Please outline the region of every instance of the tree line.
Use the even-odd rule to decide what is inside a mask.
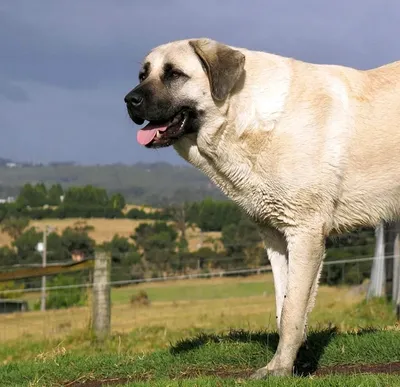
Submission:
[[[27,183],[21,189],[14,203],[6,203],[0,204],[0,222],[6,219],[25,218],[36,220],[44,219],[85,218],[125,218],[139,220],[149,220],[172,221],[176,216],[176,205],[167,205],[163,208],[156,210],[148,211],[138,208],[132,208],[125,213],[126,201],[124,196],[120,193],[108,194],[104,188],[88,185],[68,188],[64,191],[60,184],[55,184],[47,188],[43,183],[33,184]],[[185,218],[188,222],[197,224],[202,231],[221,231],[224,224],[237,222],[241,215],[240,210],[231,202],[207,198],[200,202],[189,202],[184,205]]]
[[[82,187],[71,187],[64,191],[60,185],[54,185],[49,188],[40,183],[35,185],[27,184],[23,187],[15,203],[0,205],[0,226],[3,232],[8,233],[12,239],[12,246],[0,248],[0,266],[21,265],[41,262],[41,257],[35,246],[44,238],[42,231],[30,226],[30,219],[38,219],[39,213],[42,218],[61,217],[88,218],[93,217],[106,217],[104,211],[109,211],[110,217],[126,217],[132,219],[154,220],[154,222],[140,224],[128,238],[117,235],[110,241],[98,245],[90,236],[91,228],[82,221],[62,231],[62,233],[51,232],[48,237],[48,262],[57,262],[71,259],[71,255],[76,251],[82,252],[85,257],[93,256],[95,249],[100,248],[110,252],[113,260],[112,273],[112,281],[137,279],[198,271],[227,270],[258,267],[268,263],[268,259],[262,244],[256,225],[232,202],[207,198],[198,202],[190,202],[179,205],[170,205],[151,213],[134,207],[124,215],[123,210],[126,205],[123,195],[116,193],[109,195],[104,189],[89,185]],[[340,260],[350,258],[372,256],[375,242],[373,229],[361,229],[338,237],[327,238],[327,260]],[[324,268],[321,279],[323,283],[336,284],[343,282],[355,284],[370,276],[371,262],[364,262],[351,265],[334,265]],[[219,237],[206,241],[194,251],[189,251],[187,237],[187,232],[190,227],[198,227],[202,232],[217,231],[221,233]],[[30,281],[29,286],[36,285]]]

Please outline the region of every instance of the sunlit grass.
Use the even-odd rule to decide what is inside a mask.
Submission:
[[[254,330],[266,329],[275,330],[275,305],[271,274],[244,278],[227,278],[201,279],[141,285],[112,289],[112,338],[103,351],[120,351],[132,354],[166,348],[173,341],[202,332],[227,331],[232,328]],[[93,352],[89,330],[91,315],[91,306],[43,312],[38,311],[0,316],[0,362],[8,362],[18,359],[29,359],[62,343],[70,351],[89,354]],[[394,325],[395,317],[389,304],[381,300],[365,303],[363,294],[351,291],[349,287],[334,287],[320,286],[316,306],[310,317],[310,326],[316,328],[337,327],[340,331],[361,327],[382,327]],[[129,297],[144,289],[150,295],[151,306],[131,305]]]
[[[147,355],[130,353],[119,347],[106,351],[96,343],[92,343],[93,350],[88,352],[75,353],[61,344],[39,354],[35,358],[25,362],[9,363],[0,368],[0,378],[2,385],[13,386],[27,386],[32,381],[43,387],[65,385],[74,381],[82,382],[105,379],[121,380],[121,385],[139,385],[147,386],[182,385],[234,385],[238,382],[246,380],[254,370],[265,365],[271,358],[276,348],[278,338],[276,333],[265,331],[232,331],[225,334],[200,334],[191,338],[174,342],[170,348],[156,351]],[[295,373],[300,376],[281,379],[271,378],[267,381],[252,382],[251,385],[286,386],[382,386],[398,386],[399,376],[375,375],[309,377],[316,369],[341,364],[362,364],[387,363],[400,361],[400,333],[395,330],[366,330],[355,333],[339,333],[331,329],[310,332],[308,346],[301,348],[295,368]],[[180,384],[172,384],[179,380]]]

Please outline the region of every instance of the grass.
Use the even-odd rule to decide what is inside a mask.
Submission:
[[[273,331],[275,327],[275,306],[271,274],[265,274],[244,278],[221,278],[184,280],[114,288],[112,292],[112,335],[102,346],[94,341],[89,331],[91,306],[64,310],[0,315],[0,386],[54,386],[67,381],[106,378],[123,378],[132,385],[178,385],[186,377],[184,385],[236,385],[238,379],[245,378],[252,370],[265,364],[272,355],[277,342],[277,336]],[[310,338],[310,348],[301,352],[297,369],[301,372],[309,372],[318,367],[340,364],[380,363],[400,360],[400,334],[390,305],[379,299],[366,303],[363,294],[353,288],[320,286],[316,306],[310,317],[310,325],[314,331]],[[296,384],[285,380],[279,385],[314,386],[391,386],[400,385],[395,376],[350,377],[334,376],[296,378]],[[143,289],[150,295],[151,306],[130,305],[130,297]],[[367,330],[371,325],[378,328],[393,327],[384,331]],[[278,382],[271,379],[271,386]]]
[[[111,240],[115,234],[128,238],[133,234],[136,227],[141,223],[151,223],[154,221],[148,220],[112,219],[96,218],[88,219],[72,218],[66,219],[54,219],[34,220],[30,222],[29,227],[36,227],[40,230],[44,230],[44,226],[48,224],[56,228],[57,232],[60,233],[67,227],[73,227],[76,222],[84,220],[87,225],[93,226],[94,230],[89,232],[89,234],[96,242],[98,244]],[[212,247],[212,243],[208,241],[210,238],[219,239],[221,235],[219,232],[204,232],[202,237],[199,229],[189,229],[187,231],[188,244],[191,251],[196,251],[201,240],[203,240],[203,246]],[[0,232],[0,246],[11,245],[11,238],[5,233]]]
[[[355,376],[340,375],[316,379],[307,378],[303,379],[270,379],[264,382],[252,381],[246,381],[244,385],[248,386],[288,387],[369,387],[398,386],[399,381],[399,377],[385,375]],[[184,386],[189,387],[203,387],[228,386],[236,386],[243,383],[238,382],[234,379],[227,379],[222,382],[220,378],[206,377],[187,380],[183,383],[180,381],[172,381],[167,379],[155,381],[152,381],[151,386],[158,387],[180,387]],[[144,382],[125,383],[117,386],[134,387],[150,386]]]
[[[115,340],[109,343],[111,351],[120,351],[132,353],[145,352],[168,347],[171,340],[177,340],[203,332],[212,332],[230,329],[242,329],[255,330],[275,328],[275,302],[272,287],[272,276],[268,274],[244,278],[227,278],[199,279],[149,284],[112,289],[112,330]],[[45,352],[62,342],[67,349],[76,353],[92,353],[90,338],[87,334],[91,316],[91,307],[87,306],[65,310],[54,310],[43,313],[39,311],[18,314],[0,315],[0,363],[32,359],[40,352]],[[381,300],[365,303],[363,294],[358,294],[348,287],[335,287],[320,286],[316,306],[310,317],[310,324],[315,328],[323,328],[335,326],[342,331],[358,327],[383,327],[395,324],[395,319],[390,306]],[[130,297],[144,289],[150,296],[151,306],[130,305]]]
[[[256,277],[251,277],[239,280],[236,278],[229,278],[197,279],[186,281],[179,280],[167,283],[142,284],[135,286],[124,287],[112,290],[112,301],[117,304],[129,302],[131,296],[142,290],[146,291],[152,301],[183,301],[206,300],[241,297],[246,297],[267,294],[273,294],[274,290],[273,287],[272,276],[268,274]]]
[[[1,386],[49,386],[66,385],[67,382],[119,378],[126,384],[149,386],[160,385],[180,385],[181,380],[186,380],[185,385],[234,385],[241,380],[245,380],[254,370],[265,365],[271,358],[276,348],[278,338],[276,334],[263,331],[231,331],[224,334],[200,334],[190,339],[184,339],[176,342],[166,349],[143,355],[120,352],[102,353],[102,346],[91,344],[99,351],[90,357],[86,354],[75,354],[60,346],[38,356],[32,361],[13,362],[0,368]],[[254,381],[249,385],[310,386],[398,386],[400,381],[398,376],[383,375],[379,376],[307,376],[318,368],[334,366],[341,364],[367,364],[396,362],[400,361],[400,335],[398,330],[365,330],[349,333],[340,333],[333,329],[310,332],[308,346],[301,349],[295,367],[297,378],[270,378],[268,383]]]

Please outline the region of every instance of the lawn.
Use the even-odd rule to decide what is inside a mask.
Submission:
[[[41,354],[32,361],[26,361],[7,364],[0,368],[1,386],[97,386],[106,385],[106,381],[126,385],[158,386],[181,385],[203,386],[222,385],[233,385],[245,380],[256,369],[265,365],[271,358],[276,347],[278,338],[276,334],[267,332],[232,331],[225,334],[201,334],[193,338],[176,342],[167,349],[156,351],[147,355],[119,353],[102,353],[101,347],[96,346],[99,352],[90,356],[74,354],[60,349]],[[398,386],[400,382],[400,375],[358,375],[344,376],[331,374],[339,371],[337,365],[358,366],[359,371],[367,370],[365,365],[386,364],[386,369],[397,367],[400,372],[400,335],[398,331],[365,330],[354,333],[340,333],[330,329],[310,333],[307,347],[302,347],[295,367],[294,376],[289,378],[271,378],[267,381],[254,381],[249,385],[288,386]],[[357,368],[346,368],[347,372],[353,373]]]
[[[0,381],[0,385],[53,386],[58,383],[106,378],[125,378],[119,382],[147,385],[180,385],[181,379],[190,378],[185,384],[207,386],[222,384],[235,385],[235,380],[244,378],[255,368],[264,365],[272,355],[277,338],[274,325],[275,307],[271,274],[265,274],[244,278],[221,278],[184,280],[114,288],[112,292],[112,335],[103,345],[95,344],[88,329],[90,322],[90,306],[63,310],[6,315],[0,315]],[[400,333],[390,306],[384,300],[364,301],[365,295],[354,288],[321,286],[315,308],[310,318],[310,325],[314,331],[310,338],[310,349],[304,349],[297,370],[302,373],[338,364],[382,363],[400,361]],[[391,386],[400,385],[396,376],[383,375],[366,377],[320,376],[297,378],[296,382],[282,381],[282,386]],[[151,299],[150,306],[130,304],[130,297],[145,290]],[[379,331],[364,330],[372,326]]]

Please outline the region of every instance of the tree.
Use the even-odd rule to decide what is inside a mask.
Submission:
[[[153,224],[141,224],[136,228],[135,233],[132,237],[135,241],[138,248],[142,251],[145,264],[159,271],[165,271],[169,269],[177,258],[176,249],[177,251],[177,240],[178,234],[173,226],[171,226],[164,222],[157,222]]]
[[[200,202],[195,202],[188,206],[187,213],[188,221],[195,223],[203,231],[221,231],[223,227],[232,224],[237,224],[244,214],[235,203],[228,201],[218,201],[208,198]]]
[[[34,227],[29,227],[24,233],[14,240],[12,244],[17,250],[17,263],[21,264],[30,263],[41,263],[41,254],[37,250],[37,245],[43,238],[43,233],[39,231]]]
[[[125,217],[129,219],[140,219],[142,220],[151,218],[151,214],[147,213],[141,209],[135,208],[136,207],[132,208],[126,213]]]
[[[188,251],[188,246],[187,237],[186,233],[188,228],[194,229],[194,222],[189,222],[188,217],[187,211],[188,207],[186,204],[182,203],[183,204],[169,206],[166,212],[169,216],[175,223],[176,227],[180,233],[178,245],[179,252],[184,252]]]
[[[39,206],[42,206],[46,204],[47,204],[47,195],[48,197],[47,189],[44,183],[42,182],[40,182],[35,185],[34,189],[38,198],[40,198],[41,202],[42,203],[37,205]]]
[[[140,223],[136,228],[133,235],[131,235],[131,239],[133,239],[138,247],[143,250],[145,249],[146,241],[152,234],[153,233],[153,229],[151,224],[145,223]]]
[[[26,228],[28,227],[29,223],[30,222],[28,218],[22,217],[17,218],[15,217],[11,217],[3,220],[1,224],[1,231],[8,234],[12,239],[13,240],[15,240],[21,236]]]
[[[123,195],[119,193],[116,193],[112,195],[110,199],[110,204],[113,209],[122,210],[123,210],[126,204],[125,199]]]
[[[0,265],[1,267],[5,267],[13,265],[16,263],[16,254],[14,250],[7,246],[4,246],[0,247]]]
[[[74,251],[78,251],[82,253],[86,257],[90,257],[94,256],[95,242],[93,239],[89,237],[88,233],[85,231],[76,230],[70,227],[65,228],[63,231],[61,236],[62,240],[62,245],[67,251],[70,256]]]
[[[2,203],[1,205],[0,203],[0,222],[1,222],[8,217],[8,210],[9,206],[6,204]]]
[[[348,233],[328,237],[326,241],[326,262],[343,260],[351,258],[357,258],[370,257],[374,255],[375,241],[375,229],[362,227]],[[358,262],[343,264],[340,263],[323,266],[320,283],[326,283],[330,285],[336,285],[340,283],[353,284],[361,283],[364,279],[369,278],[371,272],[372,262],[368,261],[365,262]]]
[[[110,253],[113,264],[111,270],[111,279],[114,281],[123,280],[140,279],[144,277],[144,268],[142,263],[140,254],[138,251],[136,246],[129,242],[128,238],[120,236],[116,233],[110,242],[103,243],[102,248]]]
[[[54,206],[58,206],[61,202],[61,196],[64,194],[62,186],[59,184],[53,184],[48,191],[48,204]]]
[[[64,203],[65,205],[90,206],[99,206],[104,207],[108,205],[109,201],[107,193],[105,189],[92,186],[93,185],[87,185],[83,187],[71,187],[65,192]]]
[[[19,195],[17,198],[17,205],[22,208],[27,206],[34,207],[40,207],[46,204],[47,200],[47,191],[45,186],[43,183],[39,183],[34,186],[32,186],[29,182],[22,187]]]
[[[247,216],[243,216],[241,220],[236,224],[231,224],[223,228],[221,240],[225,248],[227,255],[232,258],[232,264],[236,266],[256,267],[260,265],[266,256],[265,250],[261,244],[261,238],[257,227]]]
[[[196,270],[207,270],[213,266],[215,268],[219,266],[219,261],[223,262],[224,258],[226,258],[225,254],[220,255],[220,254],[208,247],[202,247],[196,251],[192,252],[187,252],[179,253],[179,260],[177,263],[176,269],[186,271],[187,269]]]

